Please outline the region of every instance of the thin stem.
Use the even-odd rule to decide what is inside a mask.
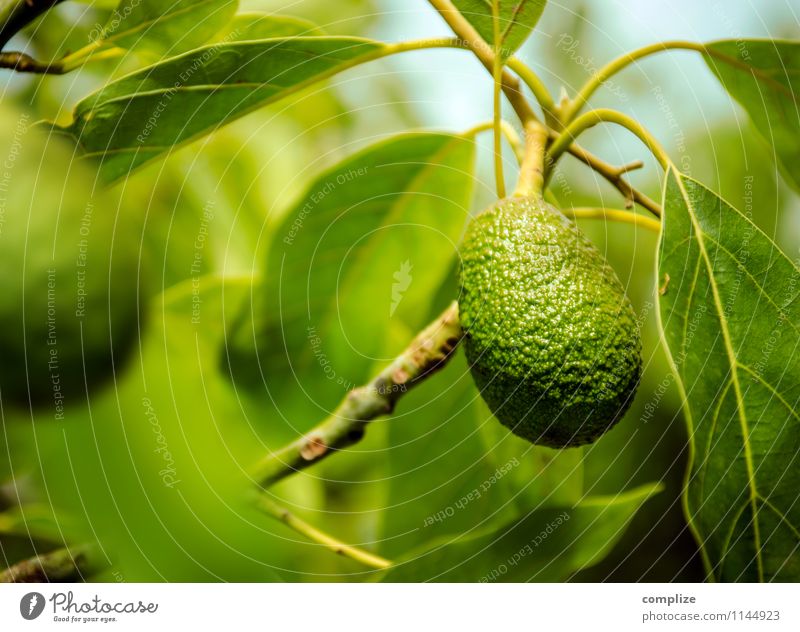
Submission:
[[[523,161],[525,152],[522,140],[517,132],[514,128],[508,121],[501,119],[500,126],[502,132],[513,151],[519,164]],[[494,121],[488,121],[476,125],[463,132],[462,136],[473,136],[481,132],[494,129]]]
[[[499,0],[493,0],[492,4],[493,26],[495,46],[492,73],[493,71],[493,105],[494,139],[494,160],[497,198],[504,198],[506,194],[504,174],[502,160],[502,139],[501,122],[502,118],[501,101],[503,65],[501,57],[497,48],[497,44],[500,40],[501,34],[499,20]]]
[[[353,546],[344,543],[304,521],[262,494],[258,501],[258,506],[268,514],[285,524],[292,529],[310,540],[319,544],[338,555],[343,556],[375,569],[386,569],[392,565],[391,561]]]
[[[125,53],[124,49],[112,48],[91,54],[100,47],[98,43],[93,43],[59,60],[51,62],[41,62],[34,59],[25,53],[17,52],[0,53],[0,68],[8,68],[20,72],[60,75],[75,70],[87,62],[119,57]],[[400,53],[420,50],[442,48],[468,49],[462,41],[452,38],[431,38],[426,39],[387,44],[375,51],[353,59],[347,63],[336,67],[330,74],[334,74],[361,64]],[[325,74],[322,78],[329,76]]]
[[[518,75],[521,80],[528,86],[545,114],[545,118],[548,124],[554,124],[558,122],[558,118],[555,113],[556,109],[555,103],[552,96],[542,81],[532,69],[518,58],[514,57],[507,60],[506,64],[508,68]]]
[[[696,42],[675,40],[662,42],[646,46],[627,53],[613,60],[597,71],[584,85],[562,114],[562,120],[565,125],[569,124],[580,111],[597,89],[605,83],[613,76],[634,62],[645,57],[668,50],[689,50],[703,53],[708,51],[705,46]]]
[[[624,127],[636,135],[648,148],[658,161],[665,171],[671,163],[669,157],[658,141],[635,119],[615,110],[607,109],[595,109],[581,115],[568,125],[552,144],[548,152],[548,164],[554,165],[561,156],[581,133],[598,124],[605,122],[614,123]]]
[[[87,545],[71,549],[63,548],[22,561],[0,573],[0,583],[25,583],[82,581],[89,575],[96,571],[98,565],[95,556],[94,547]]]
[[[318,462],[330,454],[355,444],[364,436],[368,423],[374,419],[392,412],[398,400],[409,390],[429,377],[448,362],[463,335],[459,321],[457,303],[454,302],[413,340],[409,347],[367,385],[351,391],[329,417],[303,436],[281,449],[265,457],[255,468],[254,477],[261,487],[265,488],[292,474]]]
[[[547,143],[549,135],[548,129],[536,121],[529,121],[525,127],[526,150],[524,159],[520,169],[519,179],[514,195],[522,197],[527,196],[541,196],[544,188],[545,159]]]
[[[660,222],[649,217],[626,210],[589,207],[577,207],[570,209],[561,209],[565,214],[573,218],[586,219],[600,219],[631,224],[658,233],[660,232],[661,224]]]
[[[626,166],[616,167],[608,163],[574,142],[567,150],[570,154],[588,166],[618,189],[627,201],[629,206],[638,204],[652,213],[655,217],[661,217],[662,209],[660,205],[649,197],[632,186],[623,176]],[[557,137],[557,132],[551,132],[551,137]]]
[[[442,17],[458,37],[463,45],[471,50],[488,71],[493,72],[495,57],[494,52],[477,31],[462,15],[450,0],[428,0],[431,5]],[[505,70],[502,74],[502,88],[506,97],[519,118],[524,123],[537,117],[521,90],[519,79]]]
[[[95,40],[86,46],[70,54],[63,57],[59,62],[62,66],[64,72],[69,72],[78,68],[90,61],[95,61],[118,58],[124,55],[127,51],[124,49],[116,47],[108,47],[104,48],[105,42],[102,40]]]

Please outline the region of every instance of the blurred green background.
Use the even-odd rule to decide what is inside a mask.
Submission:
[[[277,390],[231,380],[226,369],[226,333],[262,277],[271,231],[319,171],[382,137],[413,128],[459,132],[491,118],[491,81],[479,64],[462,51],[422,51],[366,65],[248,116],[140,171],[120,186],[120,212],[141,214],[139,275],[131,275],[131,290],[152,302],[138,353],[91,402],[70,403],[64,421],[3,407],[0,462],[0,565],[66,544],[96,538],[114,565],[98,579],[138,581],[352,581],[367,577],[358,565],[325,552],[251,508],[247,467],[268,449],[275,449],[313,425],[343,395],[317,370]],[[652,481],[663,481],[665,490],[645,503],[606,559],[571,576],[574,581],[698,581],[704,575],[679,502],[686,457],[686,430],[655,324],[653,269],[657,237],[632,227],[587,220],[580,223],[618,271],[643,324],[646,372],[633,407],[619,427],[583,452],[533,450],[501,429],[476,397],[461,355],[443,372],[403,399],[394,418],[373,424],[366,439],[353,450],[279,485],[274,492],[296,513],[343,539],[392,557],[507,515],[514,503],[530,506],[560,498],[569,503],[584,494],[615,494]],[[678,165],[745,212],[795,260],[800,250],[800,203],[780,178],[770,150],[696,55],[678,51],[638,63],[599,92],[595,104],[620,109],[638,118],[662,141]],[[596,67],[627,50],[658,40],[797,36],[793,3],[598,1],[549,4],[533,36],[520,53],[556,95],[563,86],[572,94]],[[243,1],[242,8],[306,17],[333,34],[353,34],[389,41],[449,34],[423,0],[274,1]],[[20,76],[2,70],[3,104],[48,120],[66,120],[75,102],[106,80],[142,63],[135,58],[90,67],[63,77]],[[104,10],[68,1],[15,41],[45,59],[85,45],[87,32],[106,19]],[[551,188],[563,205],[621,207],[620,195],[592,172],[566,158]],[[605,125],[588,133],[582,143],[610,162],[622,164],[646,155],[642,146],[622,130]],[[494,490],[443,524],[425,528],[425,519],[446,508],[512,458],[523,463]],[[491,136],[479,136],[472,213],[492,202]],[[388,356],[413,335],[406,323],[388,318],[380,333]],[[660,174],[653,160],[630,177],[634,184],[658,200]],[[388,305],[392,276],[402,262],[377,260],[370,263],[386,273],[385,295],[375,298],[376,310]],[[456,292],[451,280],[429,300],[431,316]],[[160,441],[168,447],[178,486],[167,486]],[[352,367],[338,363],[334,370],[346,378],[363,373],[365,359],[357,356]],[[513,182],[515,163],[510,150],[504,155],[508,182]],[[192,327],[190,315],[202,303],[202,325]],[[195,267],[198,234],[207,235]]]

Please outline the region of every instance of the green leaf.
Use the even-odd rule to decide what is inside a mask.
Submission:
[[[396,566],[388,570],[382,579],[391,582],[528,582],[562,581],[577,571],[600,561],[620,538],[631,519],[644,502],[661,488],[657,485],[648,485],[615,496],[587,498],[576,505],[552,506],[523,513],[512,521],[500,527],[441,541],[433,546],[399,561]]]
[[[706,62],[725,88],[745,109],[762,135],[774,148],[786,180],[800,192],[800,106],[797,96],[800,92],[800,42],[775,40],[725,40],[706,44],[708,52],[704,56]]]
[[[453,3],[470,23],[474,26],[483,39],[497,48],[504,58],[510,58],[526,40],[535,27],[545,8],[546,0],[499,0],[499,12],[501,37],[499,42],[495,43],[492,4],[492,0],[454,0]]]
[[[298,199],[274,234],[267,261],[264,286],[260,290],[254,312],[267,322],[247,322],[238,335],[246,341],[257,339],[260,368],[269,389],[278,396],[287,391],[297,401],[305,391],[307,400],[333,406],[347,391],[368,379],[376,364],[383,364],[402,350],[409,340],[403,336],[381,336],[394,320],[414,332],[427,324],[429,302],[449,270],[469,210],[473,180],[474,143],[469,138],[437,133],[411,133],[392,137],[369,147],[322,172]],[[291,383],[288,391],[284,388],[287,378]]]
[[[27,505],[23,507],[13,507],[0,514],[0,535],[11,535],[59,542],[64,539],[65,531],[69,532],[68,525],[60,524],[54,520],[52,514],[45,505]]]
[[[237,41],[260,40],[275,38],[285,38],[297,36],[321,36],[325,33],[315,24],[307,20],[293,17],[254,12],[245,12],[236,14],[227,27],[216,36],[214,40],[228,42]]]
[[[387,422],[386,474],[389,502],[384,512],[381,553],[391,558],[399,557],[446,536],[452,539],[463,533],[474,532],[518,517],[520,511],[551,506],[566,506],[578,502],[582,495],[582,450],[551,450],[535,446],[514,436],[496,420],[480,398],[463,356],[459,354],[442,372],[403,398],[394,417]]]
[[[192,49],[205,43],[226,24],[232,19],[238,6],[238,0],[121,0],[100,34],[102,45],[133,49],[138,48],[164,52],[172,55]]]
[[[37,446],[37,461],[24,465],[12,454],[15,472],[30,470],[35,490],[51,499],[41,510],[52,512],[61,532],[68,525],[70,542],[98,541],[126,581],[274,581],[273,567],[292,568],[309,554],[277,534],[271,519],[260,514],[248,496],[253,484],[245,471],[265,450],[253,433],[246,394],[236,393],[218,369],[217,360],[227,321],[250,289],[248,280],[202,276],[170,289],[149,310],[139,355],[116,373],[114,385],[92,399],[91,408],[66,402],[64,422],[54,423],[51,409],[40,411],[32,424],[30,412],[19,412],[20,419],[4,419],[14,443]],[[32,525],[45,525],[45,517],[34,513]]]
[[[171,150],[175,146],[195,139],[255,109],[277,101],[317,82],[378,55],[384,48],[383,44],[365,39],[340,37],[295,38],[235,42],[204,47],[141,70],[113,82],[78,103],[75,109],[73,122],[60,130],[70,135],[82,146],[87,155],[100,159],[103,177],[111,181],[124,177],[131,171]]]
[[[659,300],[663,333],[684,395],[684,407],[693,449],[685,498],[691,524],[704,551],[709,573],[716,579],[726,581],[799,580],[800,506],[797,500],[800,483],[800,354],[800,270],[746,217],[696,181],[670,169],[664,195],[664,224],[658,270],[665,289]]]

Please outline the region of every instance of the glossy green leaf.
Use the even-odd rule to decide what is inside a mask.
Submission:
[[[255,12],[243,12],[235,15],[226,28],[215,36],[216,41],[232,42],[236,41],[261,40],[275,38],[286,38],[296,36],[321,36],[325,33],[312,22],[299,18]]]
[[[383,576],[383,580],[393,582],[531,582],[560,581],[602,559],[619,539],[633,516],[649,497],[660,489],[657,485],[649,485],[616,496],[587,498],[575,505],[553,506],[521,513],[518,517],[502,526],[443,540],[401,560]]]
[[[100,159],[102,173],[107,180],[119,179],[143,164],[168,152],[174,147],[203,135],[255,109],[277,101],[377,54],[385,45],[370,40],[338,37],[311,37],[225,43],[201,48],[133,73],[111,83],[77,104],[73,122],[62,129],[79,143],[88,155]]]
[[[664,197],[664,225],[658,270],[665,289],[659,303],[662,328],[684,395],[684,406],[693,451],[685,496],[689,517],[705,556],[709,573],[719,581],[796,580],[800,577],[800,505],[796,502],[800,476],[800,355],[800,270],[746,217],[699,183],[671,170],[668,174]]]
[[[534,29],[545,8],[546,0],[499,0],[499,28],[501,35],[499,42],[495,43],[492,0],[454,0],[454,4],[464,16],[476,29],[485,41],[497,47],[504,58],[509,58],[518,50]]]
[[[786,179],[796,190],[800,191],[800,103],[797,96],[800,92],[800,42],[776,40],[724,40],[707,44],[708,53],[704,54],[706,62],[725,88],[745,109],[762,135],[773,147]]]
[[[319,411],[336,403],[347,391],[367,380],[376,365],[385,363],[404,348],[411,336],[381,336],[394,321],[415,332],[427,323],[431,295],[437,290],[457,253],[457,244],[469,211],[473,180],[474,142],[466,137],[435,133],[413,133],[396,136],[371,146],[322,172],[299,198],[275,232],[268,257],[264,283],[255,302],[255,330],[250,320],[237,335],[246,344],[258,343],[259,371],[267,387],[278,396],[287,392],[295,399],[307,398]]]
[[[234,15],[238,6],[238,0],[122,0],[112,14],[100,35],[100,42],[105,46],[148,49],[173,55],[199,46],[210,40]]]

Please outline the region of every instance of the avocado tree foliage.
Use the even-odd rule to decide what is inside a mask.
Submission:
[[[5,0],[0,3],[0,66],[22,73],[66,74],[106,60],[123,59],[138,66],[79,99],[70,116],[40,126],[68,142],[106,187],[118,187],[140,169],[254,111],[297,95],[355,67],[405,52],[449,47],[476,57],[494,79],[495,119],[459,133],[415,132],[387,137],[320,171],[270,233],[260,279],[210,278],[163,292],[139,344],[137,364],[118,381],[115,396],[90,397],[91,414],[120,421],[72,438],[108,445],[118,443],[146,462],[152,451],[128,435],[130,408],[164,431],[183,432],[181,410],[191,410],[191,424],[204,438],[172,456],[196,464],[204,485],[184,488],[173,524],[150,525],[172,533],[198,515],[253,556],[264,547],[264,526],[242,535],[220,521],[219,509],[230,501],[250,525],[268,513],[310,540],[356,562],[360,576],[396,581],[561,580],[602,559],[658,484],[609,495],[596,495],[580,476],[580,445],[596,440],[627,410],[642,368],[636,318],[616,276],[571,219],[587,218],[626,223],[661,234],[655,282],[661,331],[680,389],[691,455],[683,495],[686,517],[699,546],[708,578],[730,582],[800,579],[800,467],[800,269],[749,218],[681,170],[644,126],[622,111],[589,108],[596,90],[644,57],[680,50],[695,51],[771,144],[787,183],[800,192],[800,42],[769,40],[657,43],[625,54],[595,71],[580,90],[556,101],[534,71],[515,56],[546,8],[545,0],[428,0],[454,33],[449,37],[390,43],[350,36],[330,36],[310,22],[286,16],[237,12],[237,0],[122,0],[87,46],[56,60],[38,60],[7,45],[11,38],[59,1]],[[389,536],[373,551],[337,539],[284,508],[279,498],[301,487],[274,488],[318,463],[365,456],[338,453],[363,441],[376,419],[391,414],[399,401],[433,399],[437,409],[469,417],[481,409],[472,381],[448,365],[463,341],[480,392],[504,426],[535,444],[564,449],[556,453],[528,446],[529,463],[485,457],[477,433],[448,428],[453,472],[467,472],[463,489],[491,487],[465,501],[451,488],[430,490],[443,509],[435,516],[412,516],[414,506],[385,508],[384,520],[411,534],[398,551]],[[76,466],[74,483],[42,477],[72,507],[93,515],[117,512],[91,526],[94,538],[128,523],[148,529],[139,512],[177,502],[166,475],[108,469],[101,456]],[[248,390],[266,392],[276,410],[324,367],[347,367],[346,375],[329,371],[316,388],[320,407],[283,408],[307,419],[330,410],[316,426],[294,425],[249,468],[242,468],[243,455],[220,450],[225,443],[220,418],[237,419]],[[615,167],[578,144],[582,132],[601,124],[620,125],[639,138],[663,170],[663,199],[655,201],[631,185],[625,174],[644,162]],[[621,193],[622,208],[556,208],[550,187],[558,162],[569,154],[605,179]],[[462,296],[451,292],[458,254],[442,244],[459,242],[473,194],[476,134],[494,132],[497,196],[506,200],[471,224],[463,251]],[[150,560],[158,558],[156,534],[114,550],[44,558],[2,576],[13,581],[26,568],[47,568],[53,578],[84,572],[89,556],[100,566],[129,563],[145,549]],[[415,292],[393,305],[393,320],[370,308],[373,291],[392,276],[391,264],[422,253],[427,267],[415,271]],[[441,456],[402,448],[424,429],[405,418],[383,430],[393,450],[387,465],[390,475],[396,458],[421,470]],[[519,159],[519,182],[514,192],[506,192],[500,149],[506,141]],[[108,491],[135,484],[148,491],[148,475],[164,482],[155,493],[134,493],[118,504]],[[36,533],[36,526],[22,510],[0,527]],[[72,536],[61,515],[39,527]],[[209,577],[225,576],[233,562],[209,563]],[[502,98],[515,113],[514,124],[502,119]],[[515,483],[525,477],[543,482],[523,491]],[[261,569],[246,578],[277,579]],[[207,511],[206,484],[217,491]],[[359,241],[358,256],[341,255]],[[52,463],[67,456],[53,447]],[[389,478],[400,494],[404,481]],[[202,303],[204,318],[191,320]]]

